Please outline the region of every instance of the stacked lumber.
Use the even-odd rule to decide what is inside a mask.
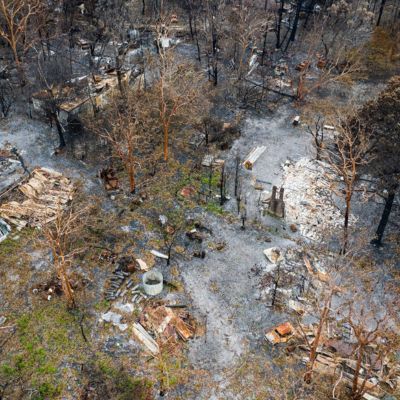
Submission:
[[[45,168],[37,168],[32,172],[31,177],[27,182],[19,186],[19,190],[23,193],[26,199],[20,203],[16,201],[11,201],[0,206],[0,216],[12,224],[20,228],[27,226],[37,226],[43,223],[48,223],[55,219],[60,208],[64,208],[73,197],[74,187],[70,180],[57,171]]]

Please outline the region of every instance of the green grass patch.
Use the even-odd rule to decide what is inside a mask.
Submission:
[[[50,303],[42,305],[40,309],[20,316],[15,320],[16,329],[14,342],[7,355],[0,364],[0,383],[5,384],[15,381],[23,382],[23,387],[32,388],[32,398],[38,400],[56,398],[61,392],[63,387],[62,372],[60,368],[61,363],[66,361],[81,362],[85,361],[84,343],[76,317],[67,311],[64,303],[61,298],[59,301],[54,300]]]
[[[107,384],[115,400],[147,400],[151,398],[150,396],[153,383],[145,377],[132,377],[127,372],[120,368],[115,367],[112,359],[108,357],[103,357],[97,361],[97,363],[94,367],[102,377]]]
[[[211,203],[208,203],[204,206],[205,210],[211,213],[218,215],[224,215],[225,213],[225,212],[221,206],[215,203],[209,202]]]

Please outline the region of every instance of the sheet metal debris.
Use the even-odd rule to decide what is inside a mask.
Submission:
[[[17,158],[15,154],[8,150],[4,149],[0,149],[0,196],[6,193],[19,184],[24,179],[28,176],[20,161]]]
[[[276,264],[284,260],[284,258],[281,250],[277,247],[270,247],[272,248],[265,249],[263,252],[263,253],[266,257],[272,264]]]
[[[141,259],[136,259],[136,261],[141,271],[148,271],[149,269],[149,267],[145,261]]]
[[[4,241],[7,237],[10,232],[11,232],[11,228],[4,220],[0,219],[0,242]]]

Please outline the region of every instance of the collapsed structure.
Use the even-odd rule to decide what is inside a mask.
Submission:
[[[60,121],[65,124],[71,116],[75,116],[81,113],[87,113],[102,107],[108,102],[113,92],[121,85],[125,86],[129,83],[130,79],[138,78],[134,84],[141,85],[142,81],[140,78],[140,71],[125,70],[117,71],[116,68],[110,68],[100,75],[96,75],[90,76],[86,75],[73,79],[55,87],[37,92],[32,95],[32,102],[34,111],[40,114],[46,114],[46,109],[49,102],[56,103]]]
[[[300,234],[310,239],[317,240],[323,236],[324,231],[338,228],[342,225],[343,217],[339,208],[336,204],[335,193],[336,187],[335,183],[336,179],[323,162],[303,158],[293,164],[291,163],[285,163],[284,167],[284,174],[282,186],[285,187],[285,218],[289,224],[297,224]],[[355,223],[355,216],[350,216],[350,224]]]
[[[57,171],[45,168],[38,168],[33,171],[29,180],[18,187],[19,191],[24,195],[24,199],[20,202],[16,201],[11,201],[0,205],[0,216],[10,223],[18,228],[22,228],[26,226],[39,226],[42,222],[47,223],[53,221],[56,217],[60,209],[65,208],[68,202],[73,199],[74,187],[70,180]]]

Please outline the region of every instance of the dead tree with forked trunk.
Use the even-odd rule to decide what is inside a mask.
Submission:
[[[61,283],[62,289],[66,299],[68,307],[75,308],[77,304],[73,288],[72,287],[70,275],[70,269],[75,256],[85,251],[86,247],[77,243],[86,221],[84,221],[89,211],[88,207],[78,208],[75,204],[71,204],[64,209],[60,203],[55,217],[52,221],[48,222],[45,217],[39,222],[41,234],[40,245],[43,247],[49,247],[52,254],[52,261],[56,272]]]
[[[329,85],[335,82],[350,81],[354,75],[359,72],[361,68],[360,57],[360,50],[354,49],[350,52],[345,42],[337,46],[326,51],[326,45],[323,40],[326,29],[325,20],[322,20],[320,24],[316,24],[305,36],[302,41],[304,48],[305,58],[296,68],[298,72],[293,74],[293,79],[295,83],[295,95],[298,101],[302,101],[312,93]],[[315,79],[309,79],[310,75],[315,75]]]
[[[311,303],[315,312],[315,317],[317,321],[314,330],[314,336],[313,340],[309,340],[305,332],[303,331],[301,323],[299,323],[300,331],[307,344],[308,350],[308,360],[306,366],[306,370],[304,374],[304,381],[308,384],[312,383],[316,360],[318,353],[318,349],[325,336],[326,327],[332,313],[332,302],[333,298],[338,291],[337,280],[337,276],[323,275],[319,275],[318,272],[313,276],[321,282],[322,288],[321,293],[319,293]],[[307,256],[304,256],[304,260],[306,267],[309,272],[313,271],[313,267]]]
[[[320,115],[316,120],[315,122],[315,126],[313,127],[309,126],[308,124],[307,128],[308,132],[312,135],[314,143],[315,150],[316,152],[316,159],[317,161],[321,161],[321,153],[324,147],[324,121]]]
[[[36,33],[40,27],[41,20],[40,15],[44,9],[45,2],[41,0],[0,0],[0,36],[8,45],[12,53],[13,59],[22,84],[24,83],[25,77],[22,64],[22,58],[34,44],[37,38]],[[33,29],[32,23],[35,18],[36,24],[35,29]]]
[[[196,69],[194,65],[180,60],[174,53],[174,49],[170,48],[170,43],[167,34],[168,32],[166,23],[157,25],[157,43],[159,43],[159,56],[156,62],[156,67],[159,73],[158,78],[154,85],[152,92],[154,96],[154,104],[156,104],[158,109],[159,121],[161,125],[163,138],[163,149],[164,161],[168,161],[169,157],[169,148],[171,128],[174,123],[180,120],[190,121],[192,123],[202,115],[207,114],[208,104],[205,97],[205,86],[202,82],[201,70]]]
[[[396,381],[398,372],[394,355],[399,351],[399,338],[397,332],[399,322],[396,304],[396,299],[385,283],[378,285],[374,282],[374,287],[367,290],[365,284],[355,285],[350,297],[342,309],[341,316],[341,323],[345,323],[351,327],[352,337],[351,341],[353,348],[350,358],[351,362],[351,374],[344,377],[350,390],[350,396],[352,400],[360,400],[366,398],[366,394],[381,393],[383,388],[391,393],[394,387],[389,383]],[[381,382],[388,383],[388,387],[381,386]],[[365,281],[365,270],[363,276]]]
[[[343,191],[345,204],[343,230],[343,236],[341,252],[345,253],[348,246],[349,236],[349,223],[351,212],[351,203],[357,181],[359,177],[359,167],[366,162],[364,156],[368,148],[364,131],[360,124],[356,133],[356,130],[351,131],[344,118],[339,117],[337,129],[338,131],[334,140],[334,148],[326,148],[324,152],[324,157],[335,174],[343,183]]]
[[[136,169],[141,166],[138,155],[146,150],[150,142],[151,136],[151,127],[147,122],[146,108],[140,100],[146,96],[139,90],[127,90],[123,97],[115,95],[104,110],[93,120],[89,122],[90,128],[109,144],[115,157],[122,161],[129,178],[129,189],[132,194],[136,191]]]

